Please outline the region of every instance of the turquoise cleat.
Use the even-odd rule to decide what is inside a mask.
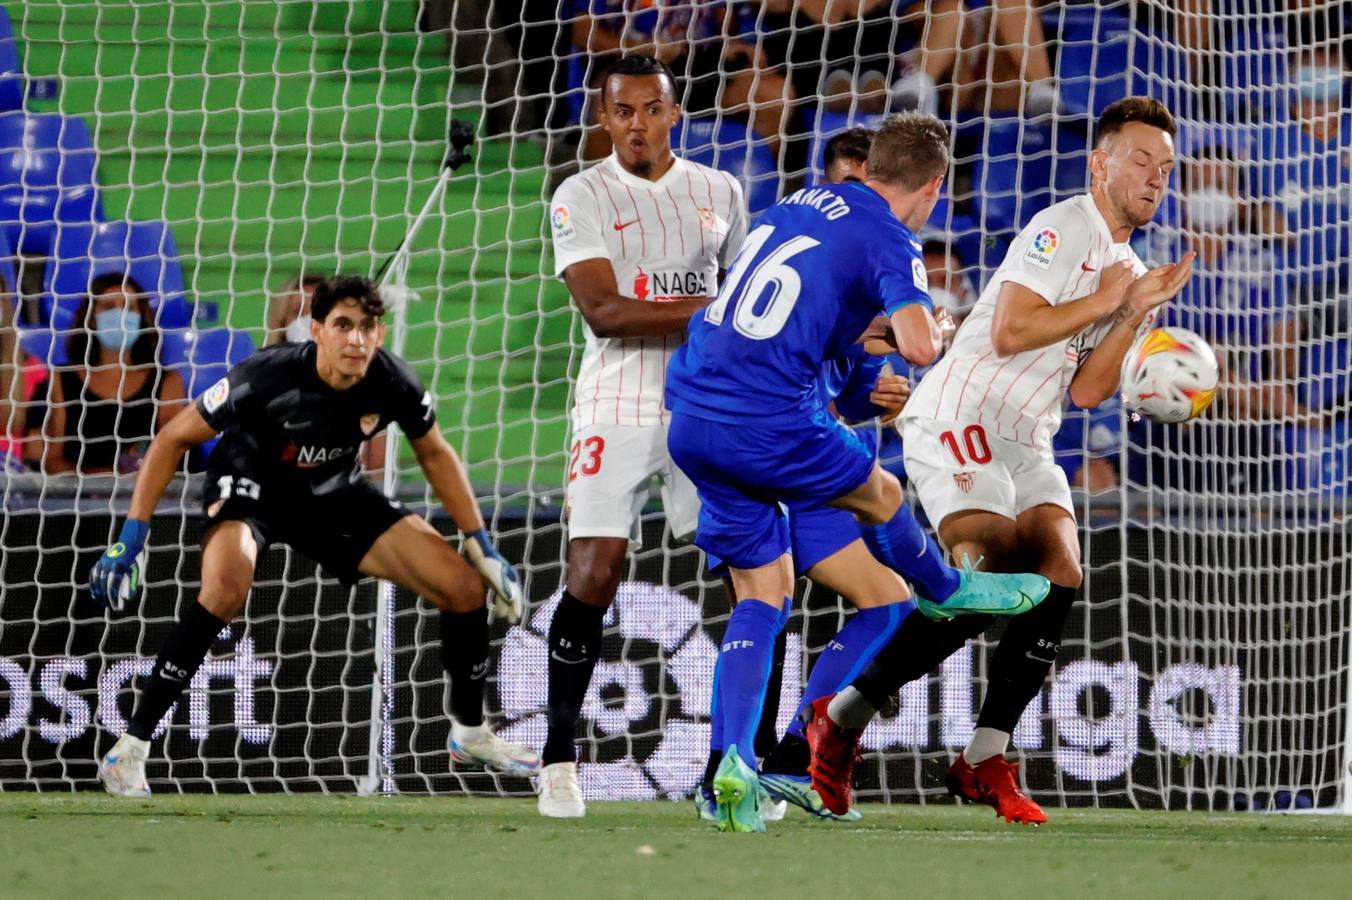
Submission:
[[[775,773],[765,773],[760,776],[760,783],[772,799],[786,801],[802,809],[814,817],[834,821],[851,822],[860,820],[862,816],[856,809],[850,808],[844,815],[839,815],[826,808],[820,795],[812,786],[810,776]]]
[[[765,832],[765,825],[759,810],[761,792],[756,772],[741,759],[736,745],[727,748],[713,780],[713,788],[718,817],[719,831],[752,832]]]
[[[1044,576],[1033,574],[1017,574],[991,573],[977,570],[965,554],[960,572],[960,587],[941,604],[916,595],[915,599],[918,610],[928,618],[938,620],[950,619],[959,615],[979,615],[1016,616],[1031,610],[1045,599],[1050,589],[1050,582]]]

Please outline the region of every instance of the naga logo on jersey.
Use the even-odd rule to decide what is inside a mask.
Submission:
[[[1043,229],[1034,236],[1026,254],[1026,259],[1031,263],[1043,269],[1049,268],[1060,242],[1058,233],[1055,228],[1048,227]]]
[[[707,278],[704,272],[689,271],[645,272],[641,268],[634,278],[633,286],[634,296],[640,300],[662,301],[690,297],[706,297],[710,295]]]
[[[297,445],[294,441],[290,441],[283,449],[281,456],[282,462],[293,462],[297,468],[313,468],[354,454],[356,448],[349,446],[328,447],[309,445]]]
[[[571,237],[574,233],[574,229],[571,224],[571,214],[566,205],[559,204],[553,208],[551,216],[551,223],[556,236],[562,238]]]
[[[380,413],[370,413],[360,417],[359,423],[362,433],[368,437],[372,435],[378,426],[380,418]]]
[[[221,407],[228,397],[229,389],[228,378],[221,378],[203,394],[203,406],[207,413],[213,413]]]

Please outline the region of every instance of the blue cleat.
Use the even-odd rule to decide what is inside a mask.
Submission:
[[[771,798],[787,802],[802,809],[814,817],[834,821],[852,822],[860,820],[862,816],[856,809],[850,808],[844,815],[839,815],[826,808],[821,797],[812,786],[810,776],[804,775],[799,776],[780,773],[765,773],[760,776],[760,783]]]
[[[1035,574],[1019,574],[991,573],[977,570],[965,554],[960,572],[960,587],[949,597],[940,603],[915,595],[917,609],[928,618],[936,620],[950,619],[959,615],[981,615],[1014,616],[1030,611],[1045,599],[1050,589],[1050,581],[1043,576]]]
[[[713,789],[720,831],[749,832],[765,832],[765,825],[759,809],[761,793],[757,773],[740,758],[736,745],[727,748],[713,780]]]

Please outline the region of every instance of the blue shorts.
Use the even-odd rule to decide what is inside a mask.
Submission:
[[[667,441],[672,458],[697,487],[701,504],[695,543],[707,553],[740,570],[764,566],[791,550],[788,507],[815,508],[851,492],[867,481],[874,465],[874,450],[862,439],[823,410],[804,423],[788,426],[753,424],[737,426],[702,419],[683,413],[673,413]]]
[[[793,559],[795,578],[805,576],[812,567],[843,549],[861,536],[859,525],[853,514],[841,509],[825,506],[802,507],[790,504],[787,508],[789,529],[790,549]],[[727,565],[719,557],[706,553],[706,563],[710,575],[719,579],[728,575]]]

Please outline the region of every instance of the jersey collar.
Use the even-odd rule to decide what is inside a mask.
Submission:
[[[674,155],[673,164],[661,178],[655,181],[651,181],[634,175],[623,168],[618,159],[618,155],[613,150],[611,155],[605,160],[604,165],[608,166],[611,173],[622,183],[632,188],[657,189],[665,187],[682,173],[685,163],[679,155]]]

